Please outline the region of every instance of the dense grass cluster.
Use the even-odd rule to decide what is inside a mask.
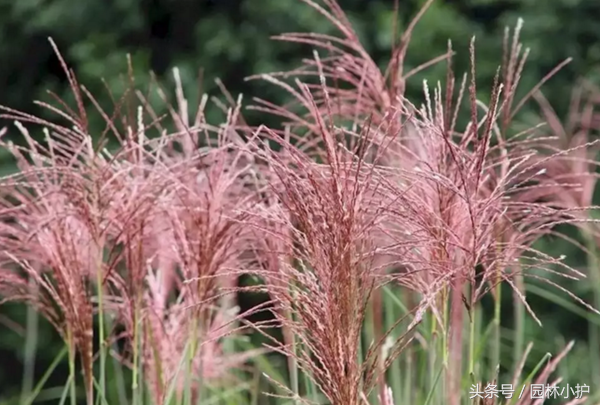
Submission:
[[[388,66],[382,71],[366,52],[345,15],[335,0],[305,1],[337,27],[340,37],[309,33],[284,34],[277,39],[310,45],[315,52],[298,70],[256,76],[286,90],[293,101],[283,107],[258,98],[249,107],[281,118],[281,127],[250,126],[244,119],[242,102],[223,89],[225,121],[217,126],[205,120],[206,95],[197,107],[188,105],[177,71],[175,105],[160,88],[154,90],[169,108],[165,117],[155,112],[148,96],[133,87],[115,103],[114,112],[106,112],[63,62],[73,92],[74,106],[60,100],[43,106],[57,114],[55,123],[5,108],[3,116],[12,120],[24,143],[1,142],[17,161],[20,172],[0,179],[0,293],[5,301],[25,301],[54,326],[65,342],[70,372],[59,402],[95,404],[316,404],[348,405],[437,404],[538,404],[529,394],[516,398],[523,385],[561,383],[554,373],[573,343],[553,358],[528,360],[531,347],[522,340],[525,316],[540,322],[526,300],[526,279],[546,284],[595,314],[600,294],[593,305],[571,293],[560,281],[589,277],[600,292],[599,268],[590,264],[586,274],[535,245],[547,236],[567,239],[595,264],[599,232],[592,201],[598,143],[590,133],[597,127],[594,92],[584,87],[575,90],[569,122],[563,126],[538,90],[563,64],[522,95],[517,88],[528,54],[519,41],[520,24],[505,33],[504,54],[487,104],[477,99],[475,40],[470,46],[471,71],[457,79],[452,67],[453,49],[410,72],[403,69],[410,34],[431,0],[395,42]],[[404,97],[405,83],[416,73],[436,63],[448,64],[446,83],[425,84],[421,105]],[[535,97],[549,125],[525,127],[515,120],[522,105]],[[510,400],[502,395],[470,398],[469,389],[512,384],[517,394]],[[509,313],[514,324],[512,350],[502,349],[502,317]],[[99,114],[107,125],[100,132],[88,125],[90,114]],[[35,388],[23,393],[22,403],[33,402],[50,370]],[[569,404],[592,403],[594,391],[569,399]],[[43,138],[30,134],[25,124],[41,126]],[[590,326],[591,347],[600,342],[596,326]],[[512,308],[501,307],[502,295],[512,295]],[[238,301],[248,296],[261,298],[250,305]],[[597,347],[588,361],[600,364]],[[494,310],[485,315],[486,300]]]

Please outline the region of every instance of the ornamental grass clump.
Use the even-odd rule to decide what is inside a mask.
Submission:
[[[376,250],[375,237],[385,220],[385,207],[393,202],[378,191],[382,179],[375,170],[375,165],[365,162],[365,156],[370,146],[369,134],[349,134],[334,126],[329,118],[320,114],[307,86],[299,84],[304,104],[310,107],[322,138],[324,162],[320,163],[276,133],[265,128],[266,138],[279,143],[280,149],[277,153],[257,144],[256,153],[274,173],[269,184],[278,199],[281,208],[267,211],[263,214],[266,223],[277,225],[270,233],[280,242],[280,251],[264,251],[282,255],[275,272],[267,266],[264,272],[267,290],[278,310],[273,312],[281,325],[297,339],[294,345],[270,345],[273,349],[293,358],[300,369],[308,375],[332,404],[361,404],[370,393],[380,373],[386,371],[378,365],[391,363],[411,339],[409,333],[420,314],[394,344],[386,357],[380,360],[383,338],[370,344],[361,356],[361,335],[367,309],[372,293],[387,282],[375,265]],[[353,136],[361,140],[345,144],[344,135]],[[290,397],[302,401],[296,392],[290,392]]]
[[[492,367],[497,368],[500,355],[500,284],[506,283],[513,288],[516,300],[537,320],[518,284],[524,276],[548,283],[569,295],[581,304],[596,312],[594,308],[551,279],[539,276],[540,270],[569,279],[585,277],[583,273],[564,263],[564,257],[553,257],[534,248],[533,244],[544,235],[555,234],[556,225],[596,223],[593,219],[581,218],[594,208],[589,200],[582,204],[554,204],[562,196],[557,187],[548,187],[548,169],[570,156],[595,147],[597,141],[590,140],[574,146],[547,152],[546,144],[550,139],[535,128],[519,132],[512,131],[511,124],[518,111],[565,62],[552,71],[535,87],[515,104],[515,94],[528,53],[519,42],[520,21],[512,36],[506,31],[504,57],[491,91],[490,102],[487,106],[478,101],[475,64],[475,42],[471,42],[471,71],[458,88],[458,99],[454,102],[455,76],[452,67],[453,49],[430,63],[446,60],[448,65],[446,83],[436,85],[432,95],[426,81],[424,85],[425,102],[419,109],[404,97],[405,80],[412,74],[403,74],[402,66],[410,33],[421,14],[417,15],[393,50],[391,60],[385,71],[380,71],[361,45],[347,18],[336,2],[326,0],[323,6],[306,0],[339,30],[341,38],[315,34],[284,34],[277,39],[313,45],[328,56],[305,60],[303,67],[289,72],[259,76],[285,89],[308,113],[303,115],[258,99],[257,109],[281,116],[291,128],[304,133],[298,137],[297,148],[320,159],[328,146],[318,138],[323,132],[322,115],[349,131],[365,125],[372,138],[375,171],[386,174],[380,187],[395,204],[386,205],[380,215],[386,214],[384,234],[399,247],[419,239],[420,246],[402,251],[391,265],[403,270],[394,277],[399,284],[410,286],[423,296],[438,295],[437,306],[431,307],[446,338],[444,345],[450,403],[459,403],[464,339],[465,312],[469,312],[468,374],[474,374],[474,321],[471,316],[472,308],[491,290],[497,304],[494,317],[495,345]],[[300,79],[316,77],[320,83],[304,86],[307,90],[301,93],[282,81],[290,77]],[[462,131],[457,126],[463,95],[467,95],[469,120]],[[309,88],[315,92],[310,100],[305,96]],[[388,254],[394,255],[389,247],[379,246]],[[565,184],[560,177],[556,184]],[[318,150],[318,143],[326,145]]]
[[[0,143],[14,156],[20,172],[0,178],[0,293],[4,301],[25,301],[39,311],[56,329],[68,346],[70,374],[66,385],[73,405],[78,401],[76,357],[80,359],[87,404],[184,404],[318,404],[346,405],[437,404],[531,404],[533,399],[467,396],[467,388],[511,383],[514,387],[561,383],[553,373],[574,344],[570,342],[551,362],[546,355],[532,368],[528,362],[533,349],[523,343],[525,315],[542,324],[526,297],[530,281],[548,284],[594,313],[594,306],[570,291],[563,282],[586,277],[563,257],[540,250],[538,242],[557,236],[586,251],[593,268],[599,238],[592,199],[596,176],[594,163],[598,142],[591,134],[597,125],[592,96],[582,109],[576,96],[570,122],[564,128],[539,91],[563,63],[518,100],[517,89],[528,54],[519,41],[521,22],[504,37],[504,55],[485,104],[479,100],[475,39],[469,46],[470,71],[457,80],[453,63],[456,53],[450,42],[447,52],[412,70],[404,69],[411,34],[433,0],[428,1],[394,44],[388,65],[382,70],[369,55],[337,1],[302,0],[334,25],[341,36],[312,33],[283,34],[276,39],[313,46],[313,56],[295,71],[256,75],[284,90],[293,100],[284,106],[257,97],[249,108],[282,118],[281,127],[251,126],[244,120],[241,97],[235,100],[219,82],[228,104],[215,103],[227,116],[220,126],[206,122],[207,95],[192,110],[175,69],[175,104],[160,87],[156,92],[165,105],[158,108],[132,86],[108,114],[60,59],[70,84],[76,107],[56,98],[56,104],[39,103],[56,114],[56,123],[5,108],[3,117],[13,121],[24,144]],[[416,103],[405,89],[414,75],[437,63],[447,64],[445,83],[423,83],[423,103]],[[515,321],[512,365],[505,354],[503,286],[510,287]],[[534,97],[550,126],[517,129],[518,112]],[[129,369],[130,390],[121,390],[117,399],[112,397],[106,362],[111,359]],[[567,226],[581,230],[585,246],[562,231]],[[105,130],[90,127],[92,114],[101,118]],[[43,138],[29,132],[25,124],[41,127]],[[590,328],[590,343],[598,342],[597,328]],[[490,315],[484,313],[485,300],[494,305]],[[570,404],[587,401],[583,395]]]
[[[16,158],[20,172],[2,179],[2,269],[0,284],[4,300],[24,300],[36,307],[59,332],[69,347],[71,371],[72,401],[76,400],[75,355],[81,358],[88,403],[94,404],[94,319],[98,322],[100,377],[98,381],[101,400],[106,402],[104,377],[109,348],[119,345],[126,350],[112,355],[133,369],[132,400],[143,403],[144,379],[156,403],[167,403],[169,396],[198,398],[198,387],[207,380],[215,380],[228,374],[230,366],[243,364],[252,352],[225,354],[220,346],[225,338],[240,331],[235,302],[228,298],[236,289],[236,271],[243,267],[241,258],[248,235],[245,225],[246,208],[257,198],[257,190],[249,187],[243,175],[252,165],[243,153],[232,149],[233,130],[230,121],[220,128],[205,124],[201,105],[194,123],[189,123],[182,111],[186,102],[179,87],[179,111],[171,110],[175,129],[171,134],[159,128],[159,136],[151,139],[147,132],[156,129],[156,123],[145,124],[146,116],[153,117],[154,112],[142,98],[133,121],[124,120],[123,131],[66,69],[78,107],[77,114],[60,100],[63,111],[43,102],[46,107],[72,123],[73,129],[5,108],[5,117],[13,120],[27,142],[25,146],[2,143]],[[85,97],[106,121],[107,128],[97,143],[87,129],[88,112],[84,105]],[[21,122],[33,123],[43,127],[45,143],[35,141]],[[119,146],[110,150],[104,146],[110,131]],[[199,137],[205,137],[208,143],[203,149],[198,147]],[[176,372],[181,364],[190,365],[187,372]],[[237,109],[230,111],[230,119],[234,120]]]

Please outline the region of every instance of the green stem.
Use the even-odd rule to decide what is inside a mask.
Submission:
[[[384,297],[385,319],[386,323],[386,330],[393,326],[397,317],[396,305],[394,303],[390,298],[388,294],[385,294]],[[400,392],[402,386],[401,371],[401,365],[399,361],[395,361],[390,368],[390,377],[392,389],[396,392]],[[407,390],[404,390],[405,395],[409,395],[408,394]],[[407,358],[411,358],[409,353]],[[400,291],[396,292],[399,296]]]
[[[106,351],[104,315],[103,298],[103,278],[101,270],[102,266],[101,259],[97,267],[97,284],[98,306],[99,338],[98,336],[99,350],[99,369],[100,367],[99,386],[100,392],[98,397],[102,397],[105,405],[108,405],[106,401]]]
[[[291,345],[294,355],[294,356],[288,357],[288,364],[291,386],[292,391],[295,395],[299,395],[299,379],[297,363],[296,357],[297,355],[297,350],[296,346],[295,337],[291,330],[283,326],[283,332],[287,341],[286,343]],[[292,313],[288,310],[284,310],[285,318],[293,322]]]
[[[185,388],[184,399],[184,404],[188,405],[192,405],[192,382],[191,380],[193,372],[193,362],[196,354],[197,346],[198,319],[194,310],[194,315],[191,326],[190,335],[190,347],[189,356],[186,362]]]
[[[495,290],[495,297],[496,295],[494,310],[494,317],[493,321],[494,327],[494,335],[492,353],[492,368],[491,379],[493,379],[495,375],[496,371],[499,366],[500,359],[501,341],[501,285],[502,287],[501,280],[500,269],[498,269],[497,276],[497,284]]]
[[[524,348],[524,339],[525,317],[525,307],[518,297],[516,292],[513,293],[515,325],[514,327],[515,335],[513,351],[513,371],[516,372],[520,362]],[[517,274],[515,277],[515,284],[521,293],[525,295],[525,286],[522,274]]]
[[[37,311],[31,306],[27,306],[27,329],[24,352],[24,366],[23,381],[21,393],[21,402],[23,403],[29,396],[32,391],[34,382],[35,363],[37,343],[39,316]],[[33,296],[37,296],[37,285],[32,278],[29,286]]]
[[[406,364],[405,375],[403,391],[405,394],[405,403],[413,403],[413,397],[412,393],[413,383],[412,379],[413,375],[412,373],[413,369],[413,352],[408,351],[406,355]],[[397,396],[401,394],[397,390],[391,392],[398,392]]]
[[[469,366],[468,370],[469,372],[469,376],[474,375],[475,345],[475,314],[472,314],[470,318],[469,326]]]
[[[143,403],[140,398],[140,369],[141,365],[140,358],[140,331],[139,324],[140,320],[138,299],[136,298],[134,310],[134,317],[133,321],[134,323],[132,343],[133,345],[133,365],[132,388],[132,393],[133,405],[142,405]]]
[[[444,330],[447,332],[442,334],[442,353],[443,365],[447,366],[449,357],[448,342],[449,315],[448,313],[449,309],[448,302],[449,297],[448,292],[448,286],[445,286],[442,291],[442,298],[443,316]],[[435,325],[435,320],[436,319],[432,318],[434,327]]]
[[[589,271],[593,288],[594,306],[596,309],[600,308],[600,262],[598,259],[598,254],[597,249],[593,235],[587,233],[585,234],[586,246],[588,253],[588,257],[587,258]],[[591,370],[595,380],[595,385],[600,385],[600,329],[597,325],[589,324],[589,342],[591,355],[593,360],[590,362]]]
[[[69,348],[69,368],[70,390],[70,397],[71,405],[77,405],[76,390],[76,380],[75,353],[76,349],[74,343],[74,338],[70,327],[67,332],[67,337]]]
[[[448,373],[449,347],[449,341],[448,337],[450,320],[449,322],[449,287],[447,285],[443,287],[441,294],[442,304],[443,330],[441,342],[442,352],[442,365],[441,369],[445,369]],[[432,355],[429,357],[433,357],[430,368],[430,389],[433,390],[438,385],[437,367],[435,359],[437,353],[437,349],[432,351]],[[450,387],[446,378],[442,379],[442,397],[447,399],[447,391]],[[432,339],[437,340],[435,328],[436,324],[436,318],[432,316],[431,318],[433,327],[432,334]]]

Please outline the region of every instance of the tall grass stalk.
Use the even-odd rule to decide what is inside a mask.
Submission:
[[[494,314],[493,318],[494,332],[491,361],[491,369],[490,378],[493,378],[496,370],[500,365],[501,339],[501,313],[502,291],[502,272],[500,268],[496,266],[496,273],[494,281],[495,285],[494,292]]]
[[[73,377],[74,376],[70,375],[69,376],[65,384],[65,386],[63,390],[58,404],[60,405],[64,405],[67,403],[67,399],[71,390]]]
[[[185,369],[183,395],[183,405],[192,405],[193,401],[192,393],[192,389],[193,376],[195,373],[194,361],[197,355],[198,349],[198,344],[200,337],[200,332],[199,328],[201,328],[198,321],[198,317],[197,310],[195,308],[192,313],[192,320],[189,333],[190,349],[187,353],[187,357],[185,361]]]
[[[588,232],[584,232],[585,245],[588,253],[587,256],[587,262],[592,286],[593,300],[595,308],[600,308],[600,261],[598,258],[598,248],[593,235]],[[589,346],[592,360],[590,364],[595,386],[600,386],[600,326],[589,324]]]
[[[393,289],[388,286],[383,286],[383,305],[385,317],[385,322],[386,330],[394,325],[396,319],[398,319],[401,312],[405,313],[409,312],[405,308],[401,308],[403,306],[400,298],[403,292],[398,289]],[[401,357],[392,364],[389,371],[390,379],[390,385],[394,393],[404,393],[404,401],[410,402],[410,386],[403,385],[402,360],[404,359]],[[412,357],[410,350],[404,357],[406,362],[410,362]],[[404,373],[404,381],[406,381],[411,373]],[[396,310],[400,306],[400,311]]]
[[[98,336],[99,358],[99,398],[102,398],[103,402],[107,405],[106,400],[106,369],[107,349],[105,331],[105,312],[103,300],[104,300],[103,288],[103,279],[101,258],[99,258],[96,267],[97,281],[96,279],[97,287],[98,309],[98,317],[99,331]]]
[[[32,306],[28,306],[26,318],[26,334],[24,348],[24,365],[23,378],[21,390],[21,402],[25,403],[26,399],[31,395],[34,384],[35,362],[36,352],[38,340],[39,314]],[[29,282],[29,287],[31,290],[31,294],[35,296],[40,292],[37,284],[31,278]]]
[[[475,360],[476,334],[476,316],[475,312],[473,308],[468,309],[469,315],[469,323],[468,354],[468,376],[475,376]]]
[[[75,365],[76,358],[76,354],[75,343],[73,335],[71,328],[68,328],[67,333],[68,356],[69,374],[69,385],[70,401],[71,405],[77,405],[76,375],[76,363]]]
[[[133,327],[132,336],[132,355],[133,359],[131,393],[132,391],[132,405],[143,405],[143,383],[141,382],[143,365],[142,357],[142,342],[140,330],[140,323],[142,322],[139,298],[135,298],[134,301]]]
[[[513,306],[514,328],[514,333],[515,339],[513,347],[513,374],[517,371],[521,356],[525,347],[524,339],[525,331],[525,316],[526,310],[524,305],[518,297],[516,292],[513,292]],[[517,288],[522,294],[526,294],[525,287],[524,278],[522,274],[517,274],[515,277],[515,284]]]

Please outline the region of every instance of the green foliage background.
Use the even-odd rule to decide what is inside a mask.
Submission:
[[[172,83],[171,68],[179,66],[186,89],[196,89],[199,69],[203,70],[203,90],[216,95],[215,78],[220,78],[234,95],[242,92],[246,101],[255,96],[276,101],[286,100],[280,90],[256,81],[243,81],[250,74],[285,70],[296,66],[303,57],[310,56],[302,46],[269,40],[271,35],[292,31],[331,32],[330,24],[298,0],[0,0],[0,104],[37,114],[47,114],[32,103],[34,99],[48,100],[47,89],[69,99],[65,78],[47,38],[52,37],[81,82],[106,106],[111,103],[101,78],[117,93],[126,86],[127,54],[131,55],[137,83],[142,87],[149,82],[153,70],[162,86],[169,88]],[[477,65],[480,89],[489,89],[493,75],[501,61],[503,27],[515,25],[518,16],[525,20],[522,40],[531,50],[521,89],[525,92],[566,57],[574,60],[544,87],[544,93],[559,112],[564,113],[568,105],[572,86],[580,76],[596,83],[600,78],[600,0],[437,0],[415,30],[408,54],[409,66],[415,66],[445,52],[449,37],[458,53],[455,64],[459,74],[468,69],[468,43],[474,34],[477,38]],[[365,45],[382,65],[388,60],[391,41],[393,0],[341,0]],[[0,306],[0,401],[19,393],[22,375],[23,337],[13,322],[24,326],[26,310],[19,306]],[[536,342],[535,352],[556,351],[564,341],[573,338],[586,340],[587,321],[564,306],[555,306],[532,295],[532,305],[545,324],[543,329],[530,325],[528,333]],[[41,374],[59,350],[60,343],[55,333],[43,323],[39,332],[37,374]],[[431,83],[443,78],[445,67],[437,65],[411,80],[408,93],[418,99],[424,77]],[[401,25],[406,25],[423,2],[416,0],[400,0]],[[585,345],[578,345],[566,366],[585,374]],[[0,171],[6,173],[15,169],[4,152],[0,152]],[[589,298],[589,286],[582,282],[572,288],[585,298]],[[586,266],[584,257],[569,251],[575,266]],[[568,249],[559,242],[550,241],[546,247],[556,252]],[[530,105],[521,119],[534,119],[535,105]],[[258,123],[261,117],[248,111],[249,122]],[[57,385],[65,384],[66,370],[63,376],[55,376]],[[195,103],[195,91],[189,91],[190,103]]]

